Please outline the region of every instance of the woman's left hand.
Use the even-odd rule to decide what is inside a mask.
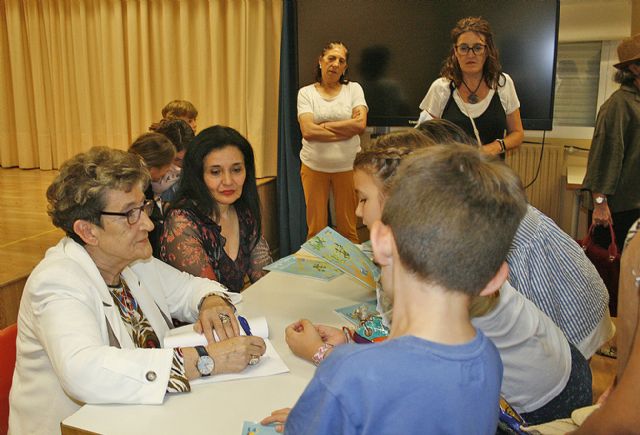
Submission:
[[[215,330],[220,341],[240,335],[240,331],[237,319],[234,313],[233,307],[228,304],[227,301],[219,296],[213,295],[208,297],[204,300],[200,309],[199,317],[198,321],[194,324],[194,330],[199,333],[204,333],[208,343],[215,342],[213,331]]]

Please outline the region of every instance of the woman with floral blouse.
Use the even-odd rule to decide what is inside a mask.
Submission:
[[[260,207],[256,184],[254,155],[251,144],[233,128],[216,125],[200,132],[190,146],[185,156],[183,172],[174,206],[167,214],[161,239],[161,259],[175,267],[191,274],[216,280],[234,292],[240,292],[244,286],[245,275],[254,283],[266,273],[262,268],[271,262],[268,245],[262,235]]]

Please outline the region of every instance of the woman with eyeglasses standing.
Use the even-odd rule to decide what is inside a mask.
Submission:
[[[434,82],[420,105],[422,110],[418,124],[433,117],[446,119],[458,125],[474,138],[486,153],[504,156],[506,151],[517,147],[522,143],[524,132],[519,109],[520,105],[512,78],[502,71],[489,22],[479,17],[469,17],[459,20],[451,32],[452,45],[449,57],[445,60],[441,72],[441,77]]]

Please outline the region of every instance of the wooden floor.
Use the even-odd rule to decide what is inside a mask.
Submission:
[[[2,308],[17,312],[17,305],[24,280],[43,256],[45,251],[56,243],[64,234],[53,226],[46,212],[46,189],[56,175],[56,171],[9,169],[0,168],[0,256],[3,260],[0,270],[0,300],[4,306],[0,307],[0,328],[15,321],[15,314],[3,314]],[[591,362],[593,374],[594,400],[611,384],[616,368],[616,359],[595,355]],[[2,297],[11,291],[15,293],[8,298]],[[13,282],[14,289],[10,289]],[[8,303],[14,307],[7,307]]]
[[[46,189],[56,175],[57,171],[25,170],[15,169],[0,169],[0,258],[4,258],[3,265],[0,269],[0,286],[28,274],[42,257],[47,248],[55,244],[61,237],[63,233],[52,225],[46,211],[47,204],[45,194]]]

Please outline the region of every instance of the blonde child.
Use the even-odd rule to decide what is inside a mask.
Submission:
[[[511,405],[533,423],[548,421],[559,416],[568,416],[573,409],[591,403],[591,378],[589,366],[574,346],[569,345],[561,330],[533,304],[506,282],[499,292],[489,297],[473,297],[470,308],[473,324],[492,339],[500,352],[504,367],[504,372],[501,393]],[[381,136],[370,148],[358,154],[354,166],[354,179],[359,201],[356,213],[368,226],[380,218],[389,190],[393,184],[396,171],[402,160],[417,149],[431,146],[438,136],[425,137],[414,131],[408,131]],[[343,333],[335,328],[319,325],[315,328],[309,321],[301,321],[287,329],[287,342],[297,355],[309,360],[325,345],[327,355],[333,350],[324,343],[336,346],[347,341]],[[378,297],[379,305],[391,318],[389,294],[383,290]],[[450,136],[443,131],[439,133],[447,140]],[[435,255],[426,249],[422,255]]]
[[[351,344],[337,347],[321,366],[289,415],[281,410],[262,422],[287,420],[284,429],[287,433],[495,433],[498,417],[497,404],[502,373],[499,356],[494,346],[470,321],[469,304],[472,297],[496,292],[506,279],[509,270],[504,262],[512,237],[527,206],[519,178],[505,166],[466,145],[431,146],[416,152],[401,165],[387,196],[381,218],[371,223],[371,238],[375,261],[381,266],[381,284],[393,298],[394,310],[389,340],[369,346]],[[468,229],[475,226],[478,214],[490,216],[474,232]]]

